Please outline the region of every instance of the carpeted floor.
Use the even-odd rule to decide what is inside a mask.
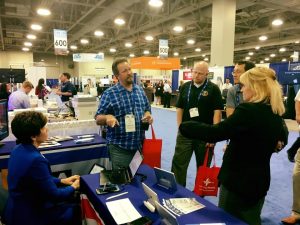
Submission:
[[[271,161],[271,183],[269,191],[266,197],[261,217],[262,219],[263,225],[272,225],[283,224],[280,222],[283,217],[289,216],[292,204],[292,177],[293,163],[288,162],[286,151],[296,139],[299,133],[295,131],[297,127],[293,121],[288,121],[288,125],[291,129],[289,136],[289,142],[285,149],[283,149],[279,154],[273,154]],[[162,168],[169,170],[171,169],[171,163],[174,152],[177,132],[176,117],[176,113],[174,108],[170,109],[163,109],[160,107],[152,106],[152,112],[154,119],[154,124],[153,124],[157,138],[163,138],[162,161]],[[192,157],[188,171],[187,186],[188,189],[193,190],[196,171],[196,165],[194,156]],[[221,166],[223,153],[222,148],[224,146],[224,142],[219,142],[216,146],[215,150],[217,166]],[[218,197],[207,197],[205,198],[217,205]],[[146,134],[147,138],[151,136],[149,130]]]

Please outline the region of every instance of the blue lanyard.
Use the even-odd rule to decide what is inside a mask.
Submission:
[[[208,83],[208,80],[206,79],[205,83],[201,91],[198,96],[198,103],[200,99]],[[191,81],[188,92],[188,96],[187,101],[188,99],[188,104],[189,106],[189,102],[190,94],[193,81],[192,83]]]
[[[236,89],[236,102],[238,106],[240,103],[240,86],[239,83]]]

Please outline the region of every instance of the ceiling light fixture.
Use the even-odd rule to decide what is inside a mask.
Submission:
[[[115,53],[116,51],[116,49],[114,48],[110,48],[109,50],[110,52]]]
[[[285,58],[284,58],[280,61],[285,62],[288,60]]]
[[[29,39],[35,40],[36,38],[36,36],[32,34],[28,34],[26,37]]]
[[[126,43],[125,42],[125,47],[129,48],[132,47],[132,43],[128,43],[130,42]]]
[[[184,57],[183,60],[186,60],[188,58]]]
[[[80,42],[82,44],[88,44],[89,42],[89,40],[85,39],[81,39]]]
[[[270,59],[268,57],[263,60],[268,61],[270,60]]]
[[[29,51],[29,48],[25,47],[23,47],[22,50],[25,51]]]
[[[150,35],[149,35],[145,37],[145,40],[150,41],[152,41],[154,38]]]
[[[209,60],[206,56],[206,58],[204,58],[204,61],[208,61]]]
[[[276,19],[272,21],[272,25],[277,26],[279,26],[283,24],[283,21],[280,19]]]
[[[202,57],[205,57],[207,55],[203,54]]]
[[[41,30],[42,28],[42,26],[38,24],[32,24],[31,27],[31,29],[36,30]]]
[[[283,47],[279,49],[279,52],[285,52],[286,50],[287,49]]]
[[[163,4],[164,3],[160,0],[149,0],[148,4],[153,7],[161,7]]]
[[[136,56],[132,53],[131,52],[129,56],[131,57],[135,57]]]
[[[174,52],[173,56],[174,55],[175,56],[179,56],[179,53],[178,52]]]
[[[149,50],[144,50],[143,54],[144,53],[146,55],[150,54]]]
[[[255,49],[258,50],[260,49],[260,46],[256,46]]]
[[[193,39],[189,39],[188,41],[187,39],[187,44],[193,45],[194,43],[195,45],[195,40]]]
[[[173,29],[175,32],[182,32],[183,31],[183,27],[181,26],[174,26]]]
[[[299,41],[295,41],[296,44],[299,44]]]
[[[201,48],[196,48],[195,51],[197,52],[201,52]]]
[[[275,57],[277,55],[273,53],[269,55],[271,56],[269,57]]]
[[[49,10],[45,8],[39,8],[38,10],[37,8],[37,13],[42,16],[49,16],[51,14],[50,10]]]
[[[268,39],[268,37],[264,35],[262,36],[260,36],[259,39],[260,41],[264,41]]]
[[[28,47],[31,47],[32,45],[32,43],[30,42],[24,42],[24,45]]]
[[[250,60],[251,58],[252,57],[249,56],[245,57],[245,60]]]
[[[255,54],[253,52],[249,52],[249,53],[247,54],[251,56]]]
[[[265,62],[262,60],[259,62],[262,64]]]
[[[102,31],[98,30],[97,29],[94,33],[94,35],[99,37],[104,35],[104,33]]]
[[[121,18],[116,18],[114,21],[115,24],[120,25],[124,25],[125,24],[125,20]]]
[[[75,50],[77,49],[77,46],[76,45],[72,45],[71,44],[70,49]]]

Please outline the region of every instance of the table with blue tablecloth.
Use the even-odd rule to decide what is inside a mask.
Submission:
[[[206,207],[204,208],[176,218],[180,224],[188,224],[211,223],[224,223],[228,225],[245,225],[247,224],[235,218],[208,201],[196,195],[189,190],[179,185],[177,192],[171,192],[157,185],[154,170],[146,165],[141,165],[137,173],[144,175],[142,176],[135,176],[131,184],[124,185],[122,188],[122,192],[126,191],[129,193],[113,199],[118,200],[124,198],[129,198],[133,205],[142,216],[148,216],[154,223],[152,224],[160,224],[160,219],[158,213],[152,213],[144,206],[143,201],[147,199],[142,187],[141,178],[147,178],[142,182],[144,182],[157,193],[160,200],[162,203],[162,199],[179,198],[194,198]],[[113,193],[101,195],[97,195],[95,191],[98,186],[99,188],[99,174],[93,174],[91,175],[86,175],[81,177],[81,192],[86,195],[91,204],[105,224],[109,224],[111,225],[116,224],[106,206],[106,199],[110,196],[117,194]]]
[[[40,149],[41,153],[49,160],[51,166],[52,172],[63,170],[72,170],[72,174],[76,174],[83,175],[88,173],[94,163],[97,163],[107,168],[110,168],[109,157],[107,149],[106,140],[97,134],[94,134],[94,140],[90,142],[83,143],[77,144],[72,140],[65,141],[60,143],[61,145]],[[10,154],[13,149],[16,145],[16,141],[9,141],[7,142],[3,142],[4,146],[0,147],[0,170],[8,168],[8,162]],[[77,139],[77,136],[73,136],[74,139]]]

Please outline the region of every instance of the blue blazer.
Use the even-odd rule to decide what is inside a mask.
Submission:
[[[64,219],[68,210],[62,203],[72,198],[75,190],[71,185],[63,188],[58,188],[56,185],[60,183],[60,179],[52,177],[48,160],[42,155],[36,147],[31,144],[19,144],[13,150],[10,157],[8,167],[8,175],[9,197],[4,214],[4,218],[7,225],[16,225],[23,224],[30,225],[59,224],[64,224],[59,222]]]

